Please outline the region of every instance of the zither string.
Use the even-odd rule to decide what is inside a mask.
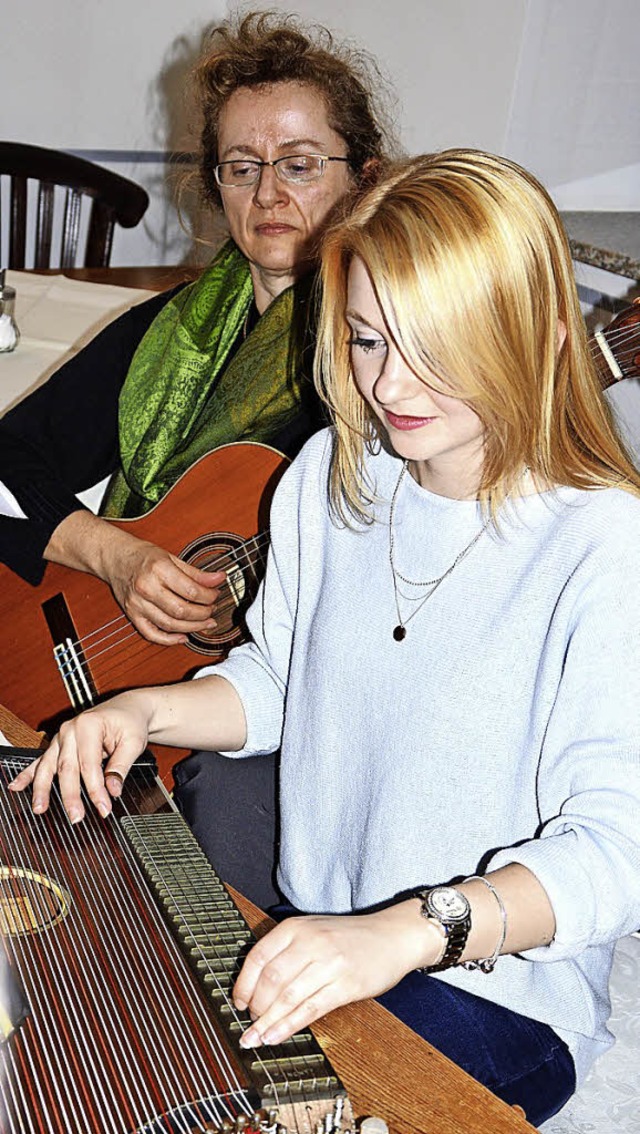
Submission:
[[[87,1019],[86,1013],[83,1021],[76,1018],[74,1021],[76,1031],[81,1028],[84,1034],[79,1037],[85,1049],[85,1058],[84,1062],[88,1060],[87,1072],[90,1073],[90,1069],[98,1065],[105,1057],[109,1060],[110,1053],[108,1049],[105,1052],[105,1043],[102,1044],[102,1050],[98,1052],[97,1057],[92,1051],[90,1041],[88,1043],[89,1029],[88,1025],[92,1024],[96,1027],[100,1028],[102,1021],[95,1018],[95,1014],[90,1013],[91,1019]],[[66,973],[62,973],[63,979],[66,975],[67,987],[69,986],[69,979],[75,982],[78,978],[78,971],[80,974],[80,979],[86,983],[99,1003],[101,999],[101,992],[100,983],[103,987],[106,987],[104,979],[98,982],[98,989],[92,987],[93,972],[95,965],[90,963],[86,971],[82,973],[82,967],[77,965],[70,970],[68,964],[66,967]],[[85,940],[83,942],[82,933],[79,939],[77,934],[74,934],[74,939],[75,947],[81,960],[87,958],[87,949],[89,950],[88,955],[89,963],[92,959],[90,950],[91,945],[87,938],[86,927],[80,927],[85,929],[84,936]],[[109,1006],[113,1012],[113,1017],[105,1015],[110,1021],[111,1030],[117,1041],[118,1028],[120,1022],[118,1018],[116,1005],[112,1002]],[[55,877],[60,872],[55,862],[43,862],[44,870]],[[40,901],[40,897],[37,888],[32,887],[32,902]],[[153,1113],[163,1109],[162,1107],[150,1107],[146,1104],[143,1109],[148,1113]],[[54,953],[50,959],[53,964],[58,960],[57,969],[58,973],[61,973],[60,962]],[[118,1073],[123,1076],[123,1061],[121,1057],[118,1063]],[[63,1030],[65,1025],[58,1013],[58,1018],[56,1022],[58,1029],[62,1023]],[[56,990],[49,988],[49,998],[55,997]],[[95,1082],[95,1075],[94,1078],[94,1084],[97,1090],[100,1091],[100,1081]],[[143,1112],[134,1106],[134,1109],[139,1111],[139,1116],[142,1122],[143,1116]],[[125,1053],[126,1058],[131,1062],[131,1052]],[[69,1008],[74,1009],[73,1000],[71,999]],[[44,858],[51,858],[51,851],[47,856],[46,852]],[[64,963],[64,955],[61,950],[60,955]],[[97,1127],[100,1131],[102,1127],[101,1121]],[[60,993],[58,989],[57,1000],[60,1000]],[[118,950],[116,949],[113,955],[118,956]],[[64,978],[61,983],[64,989]],[[104,1005],[104,995],[102,995],[102,1001]],[[134,1066],[137,1066],[137,1062],[134,1062]],[[56,971],[54,967],[54,976]],[[86,876],[86,869],[84,873]]]
[[[136,933],[135,947],[146,960],[147,967],[153,967],[152,931],[159,933],[171,947],[171,951],[184,970],[185,964],[149,894],[148,886],[139,871],[137,862],[126,840],[118,840],[119,829],[116,823],[109,823],[104,834],[111,843],[121,842],[120,853],[126,852],[129,867],[135,865],[138,885],[142,886],[141,891],[133,889],[133,896],[137,903],[140,916],[149,932],[139,931],[136,922],[132,923]],[[168,1001],[163,1010],[163,1015],[169,1022],[161,1038],[161,1053],[164,1046],[189,1046],[189,1021],[181,1022],[172,1004]],[[231,1069],[207,1015],[199,1009],[200,1023],[210,1032],[209,1041],[216,1051],[219,1071],[222,1063],[230,1074]],[[113,893],[117,894],[119,875],[115,867],[116,857],[108,860],[107,865]],[[201,1060],[203,1076],[200,1083],[200,1094],[209,1094],[211,1089],[206,1065]],[[114,910],[112,901],[105,912],[103,923],[109,931],[114,923]],[[141,974],[138,970],[130,977],[129,988],[135,993],[137,978]],[[94,825],[98,827],[96,834],[101,835],[100,822],[92,809],[91,816]],[[240,1084],[235,1080],[230,1089],[241,1090]],[[162,992],[166,995],[172,991],[168,986],[163,986]],[[115,918],[120,913],[115,907]],[[87,799],[87,808],[93,807]],[[181,987],[183,981],[178,981],[177,987]],[[227,1087],[228,1081],[221,1084]],[[194,1006],[192,1001],[191,1015]],[[187,1084],[187,1098],[189,1093]]]
[[[147,857],[162,877],[165,884],[174,898],[179,895],[183,907],[190,913],[195,915],[190,892],[185,892],[184,888],[178,883],[175,874],[169,880],[165,864],[157,862],[145,842]],[[267,1046],[251,1054],[254,1061],[261,1065],[266,1079],[272,1085],[276,1106],[286,1101],[293,1102],[290,1092],[286,1087],[280,1089],[280,1098],[273,1078],[264,1061],[276,1058],[278,1053],[271,1047]],[[200,951],[200,968],[207,971],[211,982],[216,986],[220,994],[224,998],[227,1009],[238,1027],[238,1035],[251,1021],[243,1021],[221,984],[204,952]],[[118,829],[117,838],[127,855],[132,857],[133,853],[122,833]],[[137,789],[136,781],[125,781],[125,791],[130,783],[130,789],[127,793],[132,799]],[[133,813],[123,804],[124,810],[135,827],[139,809]],[[133,856],[133,864],[140,875],[144,889],[144,894],[148,892],[136,858]],[[215,960],[224,956],[224,947],[215,947],[214,952]],[[190,936],[190,925],[183,915],[183,927],[187,936]],[[138,827],[138,835],[144,844],[144,835]],[[190,938],[193,944],[198,948],[197,943]],[[299,1122],[296,1115],[296,1130]]]
[[[252,1052],[252,1059],[261,1065],[268,1082],[272,1085],[276,1106],[286,1102],[294,1102],[289,1090],[281,1087],[279,1098],[276,1085],[264,1061],[278,1058],[278,1052],[271,1045],[265,1045],[257,1052]],[[147,843],[145,844],[147,854],[170,891],[174,896],[179,895],[183,905],[190,913],[195,913],[190,892],[186,892],[173,871],[169,884],[165,865],[154,860]],[[222,986],[205,954],[200,951],[200,966],[207,969],[211,982],[215,984],[220,994],[224,999],[228,1011],[237,1025],[239,1035],[251,1022],[249,1018],[243,1020]],[[129,810],[124,808],[134,827],[139,810],[132,814]],[[188,921],[183,917],[183,925],[186,935],[190,937],[190,929]],[[220,959],[225,954],[216,946],[215,953],[216,959]],[[135,782],[131,782],[131,794],[132,798],[136,788]],[[138,826],[138,835],[144,843],[144,836]],[[296,1114],[296,1130],[300,1128]],[[119,831],[119,839],[121,842],[123,837]],[[125,790],[128,786],[128,781],[125,781]],[[293,1043],[299,1042],[293,1036]],[[313,1098],[306,1100],[312,1102]]]
[[[114,931],[114,927],[118,928],[119,922],[128,911],[120,905],[116,894],[115,901],[108,901],[110,895],[97,893],[96,898],[96,906],[95,910],[97,922],[107,927],[108,935],[104,943],[108,956],[110,952],[117,956],[119,943]],[[91,965],[92,952],[91,941],[87,938],[86,927],[83,926],[85,941],[76,940],[76,948],[81,961],[80,970],[81,979],[88,980],[91,974],[91,970],[95,968],[95,963]],[[139,1025],[142,1031],[143,1040],[146,1039],[147,1047],[149,1053],[148,1058],[153,1061],[154,1073],[157,1067],[159,1073],[167,1073],[163,1065],[167,1060],[162,1058],[164,1052],[162,1048],[154,1047],[145,1036],[145,1024],[143,1019]],[[54,857],[50,851],[44,854],[44,858],[50,860],[53,856],[54,862],[46,861],[41,865],[42,872],[54,877],[60,874],[60,869],[56,865]],[[117,1009],[111,996],[111,1003],[107,1005],[105,1016],[110,1022],[110,1028],[117,1030]],[[142,950],[143,958],[146,952],[146,966],[153,965],[153,957],[148,939],[143,938],[139,940],[138,945]],[[80,884],[91,885],[93,880],[90,872],[86,867],[79,876]],[[198,1093],[205,1097],[211,1093],[209,1078],[202,1077],[201,1088]],[[88,832],[79,833],[78,828],[68,828],[72,833],[72,837],[77,843],[81,838],[87,844]],[[135,998],[136,984],[134,973],[133,981],[127,978],[126,970],[122,972],[123,982],[129,986],[133,985],[133,992]],[[173,1093],[175,1099],[179,1101],[176,1092],[172,1089],[171,1082],[166,1082],[164,1088],[170,1101]],[[45,998],[45,1004],[50,999],[55,999],[56,990],[58,993],[57,999],[60,999],[60,992],[54,988],[48,990],[49,996]],[[105,1002],[105,994],[104,989],[97,988],[94,993],[99,1001]],[[37,891],[38,887],[33,887],[33,894],[32,899],[34,906],[40,900]],[[60,963],[55,956],[51,959],[54,966],[54,978],[56,970],[60,973]],[[165,998],[167,990],[163,986],[162,979],[163,973],[161,977],[158,990]],[[126,1059],[135,1066],[140,1061],[131,1058],[131,1052],[125,1053]],[[175,1014],[171,1009],[170,1003],[164,1010],[170,1020]],[[90,960],[86,972],[82,974],[82,961]],[[162,1106],[151,1106],[151,1113],[157,1113],[158,1109],[163,1110]],[[184,1036],[179,1041],[189,1040],[189,1033],[185,1032]],[[216,1036],[213,1032],[214,1046],[218,1046]],[[192,1093],[188,1090],[186,1098],[192,1098]],[[149,1108],[148,1104],[144,1106],[144,1110],[149,1114]],[[77,1027],[82,1027],[82,1022],[75,1021]],[[110,996],[108,986],[106,986],[106,997]],[[33,855],[27,861],[31,867]],[[86,1019],[83,1030],[88,1031]],[[109,869],[113,872],[113,864],[109,863]],[[71,973],[70,976],[77,978],[77,973]],[[30,822],[33,824],[35,817],[31,816]],[[118,1061],[122,1068],[122,1056]],[[175,1022],[171,1022],[171,1027],[175,1028]],[[58,982],[64,987],[64,980]],[[103,1058],[105,1054],[101,1052],[99,1057]],[[209,1025],[208,1016],[205,1022]],[[102,901],[102,911],[99,909]],[[30,939],[25,939],[31,945]],[[59,1019],[56,1023],[59,1027]],[[106,982],[102,981],[103,987]],[[140,1108],[134,1107],[135,1111]],[[86,851],[84,857],[86,862]],[[34,960],[31,958],[32,966]],[[111,1012],[107,1012],[110,1007]],[[114,1009],[116,1009],[114,1018]]]
[[[106,920],[106,925],[113,927],[114,924],[118,925],[118,917],[122,915],[122,909],[116,906],[115,913],[113,909],[109,910]],[[160,918],[154,903],[150,907],[152,916],[154,920]],[[123,847],[128,858],[130,858],[132,853],[128,843],[124,843]],[[71,828],[74,838],[78,838],[78,826]],[[148,951],[150,947],[146,938],[144,938],[142,943]],[[231,1010],[235,1014],[239,1024],[240,1023],[239,1019],[235,1013],[235,1011],[231,1002],[227,1001]],[[147,897],[148,901],[148,891],[145,883],[143,881],[143,892]],[[164,934],[167,931],[163,921],[159,920]],[[203,1084],[203,1095],[208,1094],[207,1085]],[[49,865],[49,872],[55,876],[57,872],[55,868],[52,871]],[[139,870],[136,859],[133,859],[136,869],[136,873]],[[119,837],[118,841],[122,841],[123,837],[119,831],[118,833]],[[113,866],[111,862],[109,862],[109,869],[113,871]],[[91,872],[88,871],[89,878],[88,879],[91,883]],[[91,808],[91,804],[87,801],[88,808]],[[88,822],[85,819],[85,824],[78,825],[82,827]],[[132,817],[132,821],[135,821],[135,817]],[[181,957],[181,955],[178,950],[178,956]],[[173,940],[171,937],[170,939],[173,945]],[[96,821],[94,814],[93,821]],[[33,822],[33,817],[31,817],[31,821]]]
[[[83,1083],[75,1068],[71,1070],[65,1047],[55,1041],[57,1036],[67,1030],[68,1025],[58,1009],[64,998],[70,975],[65,958],[53,940],[47,967],[41,964],[35,939],[29,934],[14,939],[14,956],[25,990],[32,984],[31,997],[39,1006],[40,1014],[32,1015],[22,1027],[20,1035],[32,1074],[31,1081],[39,1096],[42,1110],[48,1116],[52,1108],[56,1116],[54,1129],[86,1129],[86,1123],[80,1119],[88,1100],[80,1098],[79,1084]],[[25,837],[24,831],[25,805],[21,800],[23,824],[8,822],[7,809],[8,797],[3,793],[2,803],[3,823],[2,851],[8,862],[19,860],[25,869],[32,869],[34,855],[24,853]],[[32,908],[39,913],[43,912],[40,888],[33,882],[24,880]],[[46,850],[42,846],[43,854],[37,864],[41,872],[53,877],[59,876],[59,869],[51,871]],[[68,1006],[76,1029],[79,1024],[74,1005],[71,1001]],[[81,1033],[80,1044],[91,1068],[92,1061]],[[40,1067],[41,1075],[35,1073],[36,1062]],[[48,1095],[48,1101],[43,1096],[43,1083]],[[105,1106],[105,1121],[110,1113]]]

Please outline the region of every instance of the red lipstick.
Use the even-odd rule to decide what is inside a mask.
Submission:
[[[419,417],[413,416],[397,415],[389,411],[385,411],[385,415],[391,427],[398,430],[407,431],[418,429],[436,420],[435,417]]]

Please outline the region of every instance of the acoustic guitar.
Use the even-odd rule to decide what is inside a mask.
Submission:
[[[256,592],[264,571],[268,541],[267,528],[272,495],[288,461],[272,448],[254,443],[238,443],[218,448],[195,463],[156,507],[139,519],[109,521],[139,537],[163,547],[186,561],[205,570],[224,570],[226,574],[216,609],[217,628],[190,636],[187,645],[162,646],[143,640],[118,606],[108,585],[93,576],[50,563],[41,584],[34,588],[0,565],[0,700],[30,726],[52,735],[62,721],[119,690],[180,680],[205,664],[221,660],[244,635],[244,614]],[[153,746],[162,778],[168,782],[172,766],[187,750]]]
[[[253,443],[239,443],[221,447],[196,462],[154,509],[140,519],[110,521],[200,567],[227,571],[216,613],[219,625],[212,633],[191,635],[186,646],[160,646],[144,641],[120,609],[107,585],[92,576],[50,563],[42,583],[34,589],[0,564],[0,640],[4,649],[0,662],[0,699],[28,724],[51,735],[63,720],[120,690],[175,681],[188,676],[205,663],[220,661],[244,635],[244,613],[254,596],[264,569],[268,540],[268,514],[273,491],[288,462],[275,450]],[[640,306],[637,300],[591,339],[592,354],[603,389],[621,379],[640,376]],[[172,765],[188,752],[153,744],[162,779],[170,783]]]

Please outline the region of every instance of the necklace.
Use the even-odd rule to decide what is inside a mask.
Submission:
[[[483,525],[445,571],[436,578],[420,582],[409,579],[400,573],[395,565],[394,542],[394,522],[396,503],[401,484],[408,468],[408,462],[404,461],[392,497],[389,516],[389,557],[392,575],[394,596],[398,622],[393,631],[393,637],[395,641],[402,642],[406,636],[408,623],[415,617],[441,584],[453,571],[456,567],[469,553],[486,530],[492,517],[487,519]],[[410,614],[403,619],[400,611],[398,579],[410,587],[431,588]]]

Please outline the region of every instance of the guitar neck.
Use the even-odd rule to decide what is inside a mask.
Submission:
[[[621,379],[638,377],[640,373],[640,307],[637,299],[632,304],[617,315],[608,326],[592,335],[589,341],[593,360],[602,389],[606,389]]]

